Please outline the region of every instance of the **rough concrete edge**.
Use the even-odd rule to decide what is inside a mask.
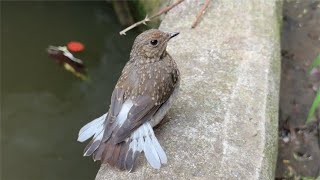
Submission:
[[[267,135],[265,141],[265,155],[263,159],[259,175],[261,179],[268,179],[268,177],[275,177],[276,164],[277,160],[278,148],[278,134],[269,133],[274,131],[275,128],[278,132],[278,117],[279,107],[280,83],[276,82],[280,82],[281,72],[281,45],[280,41],[282,22],[282,11],[283,1],[276,1],[276,6],[277,6],[275,14],[277,22],[273,28],[277,36],[274,36],[274,42],[278,42],[274,48],[274,55],[270,65],[270,70],[268,74],[268,78],[269,90],[267,96],[267,104],[266,108],[267,120],[265,126],[265,133],[269,135]]]
[[[278,8],[273,14],[274,19],[276,19],[278,23],[274,23],[273,30],[277,36],[273,36],[272,41],[276,44],[272,49],[274,53],[270,56],[272,59],[268,65],[269,67],[269,71],[267,77],[268,84],[269,88],[267,93],[266,102],[267,107],[265,108],[266,114],[265,118],[266,122],[264,123],[265,129],[266,139],[264,139],[265,145],[263,149],[263,156],[261,164],[260,169],[257,173],[258,175],[258,179],[273,179],[270,177],[274,177],[275,171],[277,152],[277,143],[278,145],[277,137],[278,127],[278,105],[279,93],[280,71],[280,35],[282,2],[276,0]]]

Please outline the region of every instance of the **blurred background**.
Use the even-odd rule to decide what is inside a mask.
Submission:
[[[283,14],[281,34],[281,53],[282,57],[281,64],[281,74],[279,110],[279,134],[278,159],[276,173],[276,179],[313,180],[315,179],[320,180],[320,106],[315,105],[317,100],[320,102],[320,0],[285,0],[283,3]]]
[[[120,25],[112,4],[104,1],[85,2],[1,2],[1,136],[1,179],[12,180],[41,180],[45,179],[58,180],[69,179],[85,180],[94,179],[101,162],[94,163],[91,157],[81,157],[86,143],[82,144],[76,141],[79,129],[88,122],[104,113],[108,110],[111,93],[125,63],[127,62],[133,41],[138,32],[134,30],[129,31],[126,36],[119,36],[119,32],[125,27]],[[70,41],[81,41],[85,46],[85,50],[74,55],[84,61],[88,71],[89,81],[83,81],[56,64],[48,54],[46,49],[49,45],[64,46]]]
[[[86,145],[76,141],[79,129],[88,122],[104,113],[108,110],[111,93],[124,65],[128,61],[131,48],[135,36],[145,29],[158,26],[163,15],[151,21],[147,27],[143,25],[127,32],[125,36],[120,36],[119,32],[127,26],[144,18],[146,14],[151,15],[155,14],[163,7],[175,1],[173,0],[146,0],[114,1],[109,0],[89,2],[83,1],[57,2],[47,2],[39,1],[29,2],[1,1],[1,51],[1,160],[0,179],[9,180],[65,180],[74,179],[81,180],[94,179],[101,162],[93,162],[91,157],[82,157],[83,150]],[[282,55],[279,126],[279,148],[276,175],[276,179],[314,179],[320,176],[320,107],[313,113],[309,123],[305,123],[312,105],[316,98],[320,98],[320,66],[320,0],[283,0],[283,17],[281,33],[281,55]],[[73,54],[77,58],[83,60],[87,74],[88,80],[83,80],[68,71],[48,55],[47,49],[50,45],[55,46],[66,46],[71,41],[79,41],[85,46],[84,50]],[[319,58],[318,65],[309,73],[311,64],[316,61],[315,57]],[[213,5],[220,2],[211,1]]]

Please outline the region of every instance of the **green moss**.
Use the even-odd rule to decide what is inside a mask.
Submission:
[[[135,21],[140,20],[144,18],[147,12],[145,8],[145,4],[144,6],[140,1],[141,0],[137,0],[135,1],[130,1],[128,2],[130,6],[130,10],[135,20]]]
[[[280,80],[281,65],[280,46],[280,41],[282,18],[282,2],[276,2],[276,7],[274,15],[276,19],[275,25],[272,27],[273,29],[271,32],[271,38],[273,38],[274,43],[272,60],[270,66],[270,71],[268,77],[269,91],[267,96],[266,123],[265,128],[266,137],[265,141],[266,145],[265,152],[266,157],[264,159],[263,164],[263,168],[268,169],[267,171],[265,170],[261,171],[261,180],[267,177],[270,178],[275,177],[275,173],[277,157],[278,151],[277,152],[278,142],[278,125],[279,117],[278,113],[279,109],[278,102],[279,98]],[[270,173],[268,174],[262,174],[264,173]]]
[[[280,40],[280,35],[282,31],[283,27],[283,7],[282,9],[283,5],[283,1],[277,1],[276,4],[277,7],[276,8],[277,11],[276,11],[278,19],[279,34],[279,38]]]

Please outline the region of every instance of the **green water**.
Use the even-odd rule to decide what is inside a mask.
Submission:
[[[112,90],[125,63],[128,59],[130,49],[136,33],[131,31],[127,36],[119,36],[118,33],[122,28],[118,23],[111,5],[104,2],[1,2],[1,159],[1,179],[8,180],[62,180],[67,179],[82,180],[94,179],[100,164],[94,163],[90,157],[82,157],[82,151],[86,144],[76,142],[78,131],[86,122],[102,114],[107,110]],[[86,62],[91,80],[90,82],[83,82],[57,65],[46,53],[46,48],[50,45],[63,45],[72,40],[82,41],[86,47],[85,51],[75,56]]]

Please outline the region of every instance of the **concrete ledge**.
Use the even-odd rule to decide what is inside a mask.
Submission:
[[[253,179],[274,179],[277,147],[278,101],[280,69],[280,50],[279,39],[281,8],[281,4],[277,4],[276,0],[249,0],[235,1],[213,0],[199,25],[194,29],[190,29],[191,24],[204,1],[186,0],[167,14],[159,29],[167,31],[180,31],[180,35],[169,44],[168,51],[176,60],[181,71],[182,77],[180,96],[169,114],[170,121],[159,128],[156,133],[168,156],[168,164],[159,170],[151,169],[143,158],[140,158],[137,170],[133,173],[120,172],[107,166],[102,166],[96,178],[97,180],[118,179]]]

